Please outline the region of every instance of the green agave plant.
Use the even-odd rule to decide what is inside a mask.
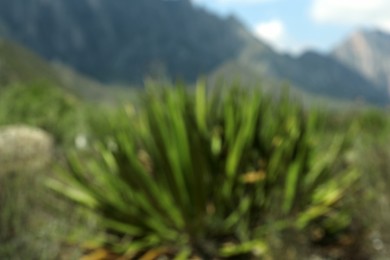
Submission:
[[[339,204],[358,175],[343,158],[346,145],[344,138],[337,137],[323,149],[315,148],[320,141],[316,135],[316,114],[307,115],[285,95],[278,99],[265,96],[259,91],[234,88],[212,94],[206,93],[205,84],[200,82],[193,93],[183,87],[173,88],[152,87],[147,90],[141,105],[135,113],[130,115],[126,113],[112,121],[111,145],[107,145],[104,138],[96,144],[94,156],[88,158],[75,151],[68,154],[68,166],[62,173],[60,180],[51,180],[48,184],[52,189],[89,208],[99,216],[107,235],[105,242],[114,253],[133,255],[155,248],[166,248],[179,259],[187,259],[191,254],[206,258],[227,257],[247,254],[257,257],[268,253],[264,234],[270,226],[282,230],[291,228],[303,230],[316,221],[328,217],[344,219]],[[346,227],[350,223],[344,220],[339,228]]]

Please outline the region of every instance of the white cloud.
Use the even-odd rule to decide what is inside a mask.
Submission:
[[[339,25],[358,26],[374,26],[389,30],[390,31],[390,0],[314,0],[311,9],[311,17],[317,22]]]
[[[271,1],[273,0],[214,0],[217,2],[223,4],[229,4],[233,3],[246,4],[255,4],[267,2]]]
[[[221,5],[238,4],[257,4],[269,2],[273,1],[275,0],[192,0],[192,2],[199,3],[203,3],[213,1],[218,4]]]
[[[281,45],[285,38],[285,27],[282,21],[277,19],[259,23],[254,27],[254,32],[256,36],[277,48],[282,46]]]
[[[273,49],[279,52],[286,52],[294,55],[298,55],[308,49],[312,48],[311,44],[305,43],[298,41],[287,32],[285,25],[280,19],[274,19],[269,21],[259,22],[253,29],[254,34],[261,40],[272,46]]]

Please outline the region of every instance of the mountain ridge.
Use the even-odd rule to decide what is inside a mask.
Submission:
[[[367,102],[381,105],[390,103],[387,89],[378,86],[376,82],[333,55],[326,55],[313,52],[308,52],[296,57],[279,53],[250,33],[238,19],[232,16],[222,18],[194,5],[190,0],[174,1],[144,0],[118,0],[114,1],[102,0],[20,0],[16,1],[0,0],[0,34],[17,42],[31,49],[52,62],[59,62],[71,67],[76,71],[106,83],[114,82],[142,84],[145,76],[160,77],[166,75],[171,79],[182,79],[188,82],[193,82],[200,76],[215,78],[220,77],[230,78],[239,71],[241,77],[251,81],[256,81],[260,78],[268,78],[277,82],[288,81],[296,88],[306,92],[333,98],[351,100],[366,100]]]
[[[105,0],[59,0],[55,1],[33,0],[22,0],[16,1],[0,0],[0,15],[4,29],[2,34],[30,48],[49,60],[58,60],[75,68],[82,73],[105,82],[142,82],[145,73],[166,73],[173,76],[193,80],[199,75],[210,71],[226,59],[236,55],[242,43],[240,37],[236,34],[234,20],[228,18],[224,19],[211,14],[203,9],[194,7],[189,0],[179,1],[135,0],[130,1],[124,0],[109,1]]]
[[[345,39],[342,43],[335,47],[331,54],[333,57],[352,69],[360,73],[369,80],[375,83],[380,88],[386,90],[390,97],[390,34],[377,29],[373,30],[364,29],[355,32]]]

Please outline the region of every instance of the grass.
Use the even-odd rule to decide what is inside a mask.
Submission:
[[[302,109],[287,97],[268,98],[255,90],[251,92],[235,89],[206,96],[202,85],[193,91],[162,89],[158,84],[144,93],[142,101],[135,106],[129,104],[122,107],[93,105],[89,107],[80,101],[44,86],[29,88],[20,87],[4,90],[0,98],[0,120],[2,124],[25,123],[44,128],[57,138],[56,160],[66,165],[60,172],[52,168],[32,173],[25,172],[15,173],[12,177],[0,176],[0,198],[4,208],[0,224],[14,229],[1,228],[0,237],[5,241],[0,248],[0,258],[20,258],[34,256],[38,259],[63,259],[81,256],[80,245],[92,237],[98,237],[98,246],[115,253],[139,256],[153,253],[173,257],[203,256],[234,257],[251,255],[255,257],[265,256],[275,259],[302,259],[314,254],[331,258],[388,257],[390,244],[390,210],[388,189],[389,149],[384,145],[390,141],[389,120],[384,111],[369,109],[350,111],[342,115],[327,111],[314,112]],[[52,187],[91,209],[86,211],[49,191],[44,184],[49,181]],[[74,147],[74,138],[81,132],[87,136],[88,146],[81,151]],[[69,211],[80,213],[71,218],[65,217]],[[357,179],[356,169],[361,173]]]

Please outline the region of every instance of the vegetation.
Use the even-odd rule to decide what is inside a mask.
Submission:
[[[324,111],[304,110],[285,93],[278,98],[268,96],[255,89],[231,88],[221,91],[208,92],[200,82],[195,89],[156,85],[147,87],[137,104],[124,104],[119,107],[90,106],[58,89],[40,85],[26,87],[14,86],[3,90],[0,96],[0,124],[24,123],[42,127],[56,138],[56,159],[60,164],[59,168],[48,167],[40,172],[20,171],[0,178],[0,228],[14,218],[14,230],[0,229],[0,258],[9,258],[15,255],[40,259],[63,259],[79,256],[81,246],[93,236],[94,248],[104,255],[132,257],[165,255],[170,258],[184,259],[197,256],[203,258],[249,258],[300,259],[314,254],[334,259],[364,257],[373,255],[386,257],[386,247],[390,242],[384,235],[389,223],[390,208],[386,203],[388,194],[386,173],[390,168],[386,158],[390,153],[382,144],[389,140],[389,120],[381,110],[350,111],[340,115]],[[83,145],[74,146],[75,140],[82,133],[85,139]],[[70,210],[75,213],[71,218],[65,217]],[[77,204],[62,199],[63,195]],[[45,186],[49,187],[57,193],[49,192]],[[69,243],[78,245],[69,247]]]
[[[0,37],[0,58],[1,62],[0,81],[0,89],[5,86],[12,83],[22,83],[36,81],[43,81],[52,84],[62,86],[61,80],[54,69],[47,62],[37,55],[13,42]]]
[[[338,136],[322,149],[315,149],[316,115],[307,117],[297,106],[290,103],[286,96],[275,102],[264,97],[257,91],[246,91],[235,88],[224,93],[214,93],[208,99],[204,86],[198,86],[194,97],[183,89],[152,89],[148,91],[140,108],[135,115],[124,114],[112,122],[111,143],[98,142],[94,153],[98,155],[87,159],[74,152],[68,156],[69,173],[63,175],[65,183],[50,180],[50,187],[96,212],[100,217],[107,234],[104,241],[114,253],[133,255],[161,246],[171,253],[188,257],[191,253],[203,257],[228,257],[245,254],[262,255],[267,253],[268,247],[264,234],[271,228],[283,231],[290,229],[305,230],[314,225],[320,225],[324,232],[338,233],[348,227],[350,215],[340,209],[343,197],[358,176],[356,172],[345,159],[345,139]]]
[[[50,86],[45,83],[37,83],[26,85],[22,85],[16,84],[2,90],[0,90],[0,124],[26,124],[39,127],[51,133],[55,138],[57,142],[65,143],[67,140],[69,143],[76,133],[80,130],[83,111],[81,109],[81,103],[76,97],[60,88]]]

